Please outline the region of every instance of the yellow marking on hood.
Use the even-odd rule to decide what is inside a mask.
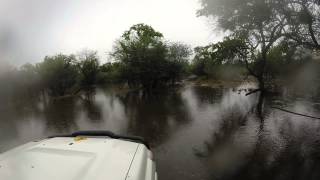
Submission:
[[[87,140],[87,138],[85,137],[80,137],[78,136],[74,138],[74,141],[79,142],[80,141]]]

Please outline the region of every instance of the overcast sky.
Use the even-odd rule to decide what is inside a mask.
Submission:
[[[104,61],[106,61],[106,54],[111,51],[114,41],[126,30],[134,24],[141,23],[149,24],[158,31],[162,32],[167,40],[184,42],[189,44],[193,47],[206,44],[222,39],[217,33],[213,32],[212,27],[206,18],[196,16],[196,12],[200,6],[197,0],[0,0],[0,61],[10,61],[11,64],[20,65],[27,62],[40,62],[45,55],[53,55],[59,53],[75,53],[85,48],[90,49],[97,50]]]

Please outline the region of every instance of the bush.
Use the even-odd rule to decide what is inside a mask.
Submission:
[[[74,55],[66,55],[58,54],[60,55],[52,56],[47,56],[41,64],[40,62],[37,66],[37,70],[41,78],[44,85],[47,90],[49,95],[54,96],[63,96],[67,94],[72,92],[72,90],[76,85],[78,81],[79,77],[79,73],[77,68],[76,59]]]

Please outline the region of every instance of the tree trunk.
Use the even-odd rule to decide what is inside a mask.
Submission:
[[[259,97],[257,107],[257,112],[258,116],[261,121],[262,123],[264,119],[263,116],[263,109],[265,92],[263,91],[261,91]]]

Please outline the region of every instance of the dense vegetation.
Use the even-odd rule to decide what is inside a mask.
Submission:
[[[162,33],[145,24],[135,24],[116,41],[108,63],[102,64],[96,52],[87,50],[75,55],[67,55],[61,54],[45,57],[42,62],[35,64],[25,64],[18,69],[14,68],[8,69],[0,75],[1,90],[0,94],[4,99],[19,95],[24,96],[37,96],[41,94],[57,97],[76,94],[82,90],[100,84],[120,83],[129,87],[142,88],[149,91],[161,87],[172,85],[188,75],[194,74],[201,77],[230,80],[235,78],[240,79],[246,76],[254,77],[260,87],[256,90],[264,92],[278,79],[291,76],[303,65],[310,63],[319,67],[319,62],[314,60],[319,55],[320,15],[320,2],[315,0],[201,0],[202,7],[198,12],[198,16],[207,16],[217,21],[218,28],[224,31],[228,34],[223,41],[196,48],[192,51],[188,45],[177,42],[169,42],[164,38]]]
[[[192,52],[190,47],[182,43],[165,41],[162,34],[156,31],[150,26],[142,24],[138,24],[133,26],[121,36],[115,44],[114,49],[110,54],[111,62],[100,65],[100,60],[96,51],[85,50],[76,55],[72,54],[70,55],[60,54],[52,56],[46,56],[42,62],[35,64],[26,64],[18,68],[9,68],[3,72],[0,77],[1,89],[0,95],[3,99],[22,96],[23,97],[37,96],[40,94],[45,94],[54,97],[59,97],[69,95],[74,95],[81,91],[96,85],[115,83],[121,83],[130,87],[141,88],[149,90],[162,86],[168,86],[173,84],[187,74],[189,59]]]
[[[309,50],[313,52],[319,51],[320,47],[319,43],[320,27],[320,2],[316,0],[227,0],[201,0],[202,8],[197,12],[201,16],[205,16],[212,17],[217,20],[218,27],[230,34],[223,42],[213,45],[213,59],[217,58],[221,61],[233,61],[236,59],[244,63],[250,75],[256,78],[258,82],[260,91],[266,91],[266,83],[274,71],[275,66],[281,66],[282,61],[286,59],[290,61],[299,58],[299,50]],[[279,62],[274,60],[280,60]]]
[[[227,80],[238,79],[243,75],[245,75],[244,64],[237,58],[235,53],[244,48],[241,40],[227,38],[222,42],[220,42],[202,47],[197,47],[194,49],[195,55],[192,64],[192,72],[199,76],[204,76],[208,78],[211,78]]]
[[[127,82],[129,86],[141,86],[146,89],[152,89],[169,82],[173,83],[181,77],[185,72],[185,68],[188,63],[188,58],[191,53],[191,51],[188,46],[180,43],[165,43],[163,39],[163,35],[159,32],[156,31],[150,26],[142,24],[138,24],[131,27],[130,30],[126,31],[116,43],[114,50],[111,54],[114,59],[120,63],[122,78]]]
[[[214,57],[218,57],[222,60],[228,61],[236,59],[244,63],[248,73],[256,79],[258,83],[258,88],[246,95],[257,92],[261,92],[257,108],[259,114],[262,114],[264,94],[270,89],[270,83],[268,83],[273,76],[277,74],[279,70],[273,70],[284,65],[284,61],[289,59],[289,62],[295,59],[301,60],[300,51],[304,54],[309,49],[311,56],[318,56],[320,48],[319,42],[320,28],[320,4],[319,0],[228,0],[201,0],[202,8],[198,11],[198,15],[210,17],[216,20],[219,28],[228,32],[229,36],[221,43],[218,43],[217,51],[213,51]],[[319,68],[319,63],[315,63]],[[297,65],[297,62],[292,63]]]

